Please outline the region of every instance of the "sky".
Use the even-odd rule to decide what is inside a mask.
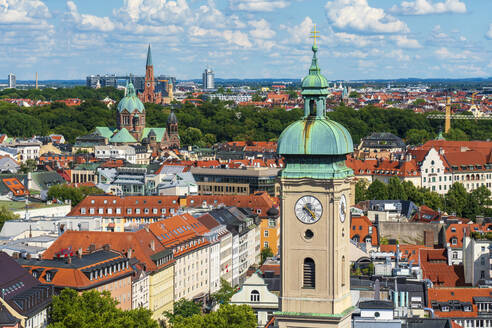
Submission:
[[[55,79],[84,79],[89,74],[126,73],[144,75],[147,46],[151,44],[155,74],[169,74],[181,79],[198,79],[206,67],[213,68],[216,78],[301,78],[306,75],[312,55],[309,33],[315,24],[320,33],[318,57],[322,72],[329,80],[386,79],[415,77],[420,78],[459,78],[492,76],[492,0],[69,0],[0,0],[0,77],[4,79],[12,71],[19,80],[33,79],[37,70],[40,80]]]

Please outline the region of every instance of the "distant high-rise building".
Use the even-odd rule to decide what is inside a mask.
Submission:
[[[203,74],[202,73],[203,87],[205,89],[213,89],[215,88],[214,83],[214,75],[213,71],[209,68],[206,68]]]
[[[16,78],[15,74],[11,73],[9,73],[8,76],[8,88],[16,88]]]

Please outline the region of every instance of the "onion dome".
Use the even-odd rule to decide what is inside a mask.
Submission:
[[[127,92],[125,96],[121,100],[118,104],[117,108],[118,112],[122,112],[126,110],[130,113],[137,111],[143,113],[145,110],[144,105],[141,101],[137,96],[133,84],[130,82],[127,86]]]
[[[168,117],[167,122],[169,124],[177,124],[178,122],[178,120],[174,112],[175,111],[171,111]]]

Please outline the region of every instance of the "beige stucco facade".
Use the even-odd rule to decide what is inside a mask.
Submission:
[[[149,306],[152,313],[152,318],[156,320],[164,318],[163,311],[173,311],[174,291],[174,264],[173,264],[150,275],[149,288]]]
[[[283,179],[281,181],[281,211],[282,215],[281,236],[281,263],[282,275],[281,298],[281,312],[278,317],[279,327],[350,327],[351,299],[350,295],[349,256],[350,220],[348,208],[353,198],[353,180],[349,178],[336,180],[314,179]],[[296,216],[294,208],[298,199],[306,195],[314,196],[321,202],[323,209],[320,219],[315,223],[307,224],[300,221]],[[303,288],[304,270],[304,262],[305,258],[311,258],[315,264],[315,288]],[[344,223],[340,219],[340,200],[343,193],[347,201]],[[314,234],[311,238],[306,238],[306,232],[309,228]]]

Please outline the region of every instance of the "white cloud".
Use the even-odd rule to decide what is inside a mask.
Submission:
[[[397,36],[392,36],[391,39],[395,41],[398,47],[405,48],[420,48],[422,47],[418,41],[418,40],[406,38],[408,37],[404,35],[395,35]]]
[[[350,51],[346,52],[340,51],[336,51],[330,52],[330,55],[337,58],[349,58],[347,57],[356,58],[364,58],[368,57],[369,53],[358,50],[354,50],[356,51]]]
[[[436,50],[435,49],[435,53],[439,58],[447,60],[456,61],[469,60],[467,61],[474,60],[480,60],[480,56],[479,56],[468,50],[460,51],[451,51],[447,48],[446,47],[442,47]]]
[[[340,29],[358,30],[363,32],[388,33],[409,32],[408,26],[405,23],[386,13],[383,9],[370,7],[367,0],[334,0],[326,3],[325,8],[328,19],[332,22],[334,26]]]
[[[314,24],[310,17],[305,17],[305,19],[298,25],[291,26],[281,25],[280,28],[286,30],[289,37],[284,43],[292,43],[296,44],[305,43],[311,43],[309,36]]]
[[[188,30],[190,36],[196,40],[208,37],[216,38],[219,37],[231,44],[234,44],[246,48],[251,48],[252,44],[249,39],[247,34],[240,31],[226,30],[222,31],[215,29],[207,29],[201,28],[197,26],[193,26]]]
[[[289,2],[284,0],[230,0],[229,3],[232,10],[244,11],[257,12],[269,12],[287,7],[289,4]]]
[[[390,11],[397,13],[408,15],[426,15],[431,14],[454,13],[466,13],[467,9],[465,4],[459,0],[446,0],[442,2],[433,2],[433,0],[416,0],[412,1],[403,1],[400,6],[393,6]]]
[[[119,18],[122,23],[126,23],[130,21],[134,23],[143,23],[152,25],[163,24],[189,23],[194,19],[190,8],[186,0],[178,0],[174,1],[166,0],[124,0],[124,4],[119,10],[114,10],[114,16]]]
[[[366,47],[375,43],[384,41],[385,37],[382,35],[365,35],[363,36],[355,34],[344,32],[337,32],[333,34],[333,38],[337,41],[343,44],[348,44],[359,47]]]
[[[488,39],[492,39],[492,24],[490,24],[489,27],[488,31],[486,32],[485,37]]]
[[[92,15],[85,14],[81,14],[78,12],[76,4],[72,1],[68,1],[67,6],[70,14],[74,21],[78,26],[77,26],[80,30],[91,31],[109,32],[115,30],[115,25],[109,17],[100,17]]]
[[[270,28],[270,24],[264,19],[260,19],[262,20],[254,21],[249,21],[248,23],[249,25],[254,27],[255,29],[250,31],[251,36],[258,39],[269,39],[273,38],[276,34],[276,32]]]
[[[43,2],[39,0],[0,0],[0,25],[7,24],[32,24],[37,23],[44,19],[50,18],[51,16],[47,6]]]

